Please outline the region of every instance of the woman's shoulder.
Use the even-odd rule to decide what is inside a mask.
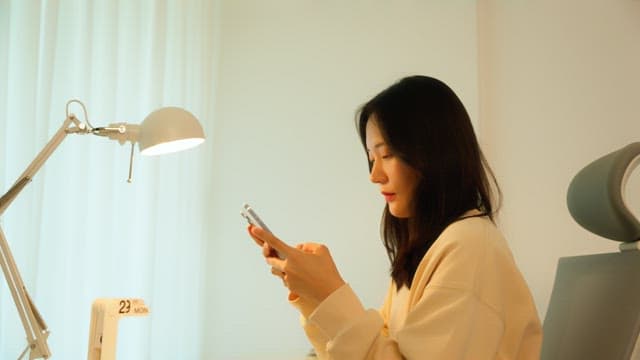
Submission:
[[[503,269],[514,266],[511,252],[504,238],[491,219],[485,216],[465,216],[452,223],[444,230],[424,256],[416,273],[420,284],[419,288],[424,287],[428,283],[437,284],[451,288],[466,289],[475,289],[478,284],[484,282],[477,280],[492,272],[489,270],[496,267]]]
[[[508,246],[501,232],[490,218],[486,216],[482,216],[478,211],[468,212],[457,220],[447,226],[436,240],[432,247],[434,251],[474,253],[484,253],[492,250],[509,253]]]
[[[472,210],[467,212],[447,226],[440,235],[439,238],[451,238],[456,239],[460,237],[472,237],[477,238],[486,236],[490,232],[499,232],[499,231],[491,219],[487,216],[482,214],[476,210]]]

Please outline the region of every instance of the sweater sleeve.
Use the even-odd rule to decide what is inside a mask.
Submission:
[[[397,333],[397,339],[400,352],[408,359],[495,359],[504,329],[504,325],[498,314],[491,308],[477,298],[473,293],[460,289],[435,286],[428,286],[420,300],[407,316],[405,324]]]
[[[320,358],[333,360],[354,359],[493,359],[503,330],[503,325],[494,312],[471,294],[457,289],[434,287],[425,291],[424,296],[408,315],[404,325],[397,335],[397,339],[390,338],[387,333],[382,314],[375,310],[365,310],[355,294],[347,284],[331,295],[309,317],[305,329],[308,335],[315,334],[311,341],[323,339],[317,351]]]
[[[358,298],[349,285],[345,284],[321,303],[309,317],[308,323],[315,327],[322,336],[327,339],[325,348],[318,351],[321,359],[337,360],[342,359],[404,359],[398,350],[397,344],[387,336],[386,326],[381,312],[373,309],[365,309]]]
[[[311,323],[307,320],[309,316],[314,310],[314,305],[306,301],[297,295],[289,293],[289,301],[293,306],[297,308],[300,313],[300,322],[304,330],[306,335],[314,349],[317,356],[321,359],[327,358],[326,349],[326,345],[329,340],[325,334],[315,325]]]
[[[357,298],[349,286],[346,283],[329,297],[331,300],[323,302],[319,307],[314,309],[312,305],[305,302],[303,298],[289,296],[290,303],[298,309],[301,314],[300,318],[301,324],[317,355],[321,359],[330,359],[327,348],[331,338],[315,322],[308,320],[312,313],[315,314],[314,319],[318,318],[323,322],[323,316],[327,316],[331,317],[335,316],[335,311],[332,310],[332,306],[344,307],[343,305],[351,304],[356,311],[361,313],[362,306]],[[391,304],[391,296],[394,288],[394,284],[392,281],[384,302],[380,310],[380,317],[382,320],[381,336],[387,336],[389,331],[387,326]],[[397,356],[389,359],[401,358]],[[349,310],[345,311],[348,315]]]

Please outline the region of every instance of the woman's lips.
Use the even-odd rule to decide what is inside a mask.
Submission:
[[[387,202],[391,202],[392,201],[396,198],[396,194],[394,193],[381,192]]]

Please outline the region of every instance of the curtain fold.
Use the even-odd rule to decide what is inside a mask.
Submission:
[[[181,1],[21,1],[0,1],[0,192],[4,194],[62,124],[67,100],[78,99],[84,103],[92,126],[103,126],[116,122],[140,123],[148,113],[162,106],[179,106],[191,111],[201,122],[209,141],[198,148],[157,158],[135,155],[133,183],[126,183],[130,148],[101,137],[69,135],[5,213],[0,221],[26,286],[51,331],[49,343],[54,359],[86,359],[91,305],[97,297],[122,297],[143,298],[150,309],[149,317],[121,319],[118,327],[118,359],[200,359],[202,346],[200,313],[202,309],[206,237],[203,229],[209,169],[214,107],[216,62],[218,1],[201,0]],[[4,278],[0,287],[0,359],[16,358],[26,345],[26,338]],[[71,111],[84,120],[82,108],[72,105]]]

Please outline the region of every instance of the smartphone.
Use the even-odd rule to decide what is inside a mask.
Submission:
[[[243,207],[240,215],[246,219],[248,223],[261,228],[271,233],[271,231],[249,204],[245,203]],[[277,257],[284,260],[285,257],[281,255],[278,251],[272,248],[270,255]]]

